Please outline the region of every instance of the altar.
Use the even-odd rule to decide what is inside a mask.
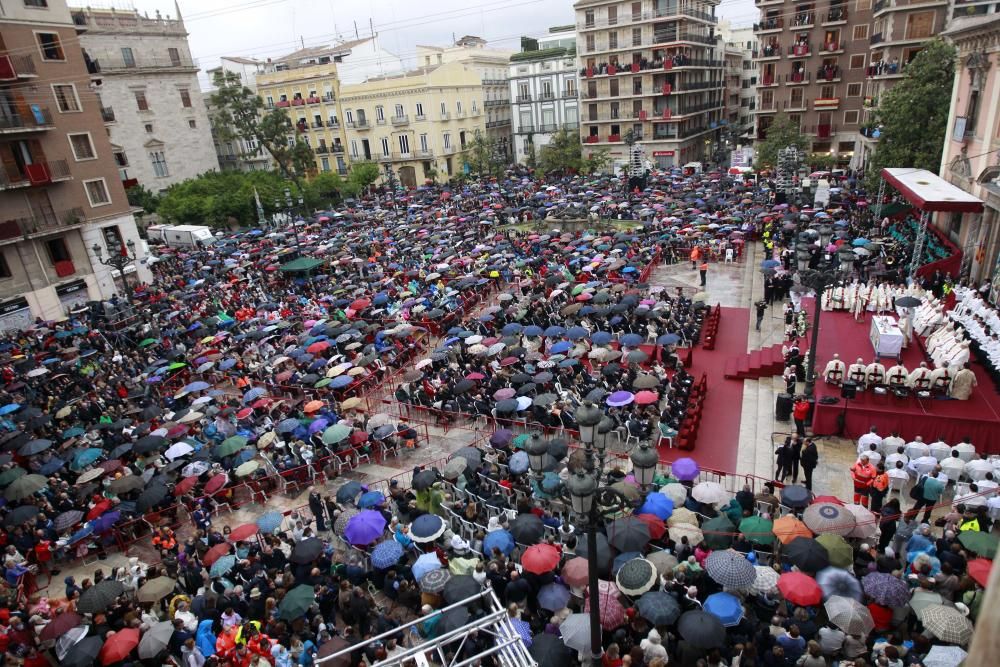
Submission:
[[[891,316],[883,316],[877,315],[872,317],[870,332],[870,339],[877,358],[886,357],[898,358],[903,347],[904,337],[896,319]]]

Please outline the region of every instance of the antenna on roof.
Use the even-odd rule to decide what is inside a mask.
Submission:
[[[302,48],[304,49],[304,39],[300,34],[300,43]]]
[[[356,39],[359,39],[359,34],[357,24],[355,20],[354,23],[353,21],[354,25]]]

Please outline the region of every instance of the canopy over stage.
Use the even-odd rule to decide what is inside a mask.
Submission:
[[[920,210],[934,212],[967,212],[974,213],[983,211],[983,201],[955,186],[929,171],[921,169],[895,168],[882,168],[881,177],[900,192],[906,200]]]

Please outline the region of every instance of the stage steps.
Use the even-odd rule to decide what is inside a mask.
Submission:
[[[758,379],[782,374],[784,367],[784,360],[782,352],[782,343],[772,346],[756,349],[748,353],[728,359],[725,366],[724,377],[732,379]]]

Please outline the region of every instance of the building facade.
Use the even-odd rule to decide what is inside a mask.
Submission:
[[[416,46],[416,67],[430,67],[452,63],[459,63],[478,73],[481,81],[481,99],[485,107],[486,135],[494,140],[501,156],[508,160],[512,157],[511,138],[512,108],[508,80],[508,67],[513,51],[488,48],[485,40],[475,36],[468,35],[459,39],[450,47]]]
[[[514,161],[521,164],[531,163],[555,133],[563,128],[577,133],[579,126],[578,79],[575,55],[576,36],[572,26],[551,28],[548,34],[538,39],[532,50],[525,50],[512,56],[509,68],[509,100],[513,101],[511,118],[513,139]]]
[[[224,139],[220,135],[219,129],[215,127],[215,118],[211,102],[215,89],[205,92],[204,98],[212,128],[213,141],[220,167],[225,170],[235,170],[247,172],[267,170],[273,168],[273,161],[270,156],[253,138],[237,137],[233,139]],[[222,57],[218,67],[207,70],[209,81],[214,81],[217,74],[233,74],[238,76],[243,85],[257,93],[256,76],[264,71],[265,63],[254,59],[238,57]]]
[[[1000,103],[1000,14],[973,13],[967,18],[954,19],[949,29],[942,34],[957,47],[956,71],[940,173],[943,178],[984,201],[984,212],[974,214],[938,214],[935,224],[963,249],[963,274],[975,282],[990,279],[994,285],[990,295],[994,303],[1000,302]]]
[[[728,21],[719,21],[719,33],[725,42],[727,51],[738,50],[740,54],[739,97],[739,109],[736,126],[730,123],[730,127],[738,142],[745,143],[753,141],[757,92],[757,66],[754,55],[758,48],[752,25],[733,28]],[[727,87],[729,82],[727,73]]]
[[[178,9],[177,18],[171,19],[156,15],[153,19],[133,11],[75,8],[71,10],[90,77],[91,87],[101,100],[102,112],[120,168],[121,180],[128,186],[140,184],[154,192],[159,192],[174,184],[218,168],[207,110],[198,81],[198,66],[191,56],[185,26]]]
[[[477,132],[487,132],[481,73],[459,62],[452,63],[383,77],[371,78],[363,83],[342,86],[339,93],[347,151],[351,161],[373,161],[389,166],[400,183],[410,188],[432,179],[446,180],[466,169],[466,152]]]
[[[6,3],[0,22],[0,273],[0,329],[26,328],[36,318],[59,319],[80,302],[109,298],[119,289],[110,269],[99,262],[92,249],[96,242],[105,254],[117,251],[131,239],[141,255],[139,238],[104,125],[101,102],[88,85],[89,75],[81,50],[76,46],[77,28],[64,0],[50,0],[42,4]],[[138,273],[142,281],[152,278],[142,263],[125,271]]]
[[[605,0],[580,0],[576,1],[577,59],[580,70],[581,138],[586,154],[592,149],[606,149],[617,164],[628,160],[627,134],[638,143],[655,166],[662,168],[711,159],[718,149],[725,108],[722,45],[716,34],[715,0],[680,2],[673,0],[643,0],[628,2]]]

